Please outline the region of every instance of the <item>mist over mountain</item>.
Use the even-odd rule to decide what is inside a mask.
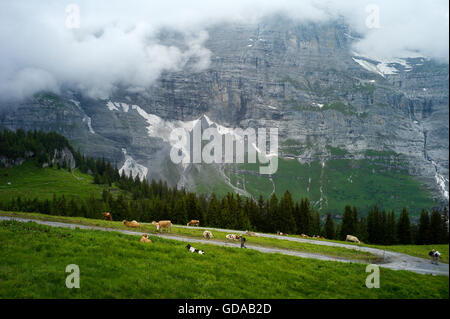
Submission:
[[[421,1],[379,1],[374,4],[370,1],[327,1],[323,0],[283,1],[229,1],[222,3],[207,1],[189,1],[171,0],[163,3],[154,1],[77,1],[74,8],[57,0],[37,1],[3,1],[0,5],[0,70],[0,99],[22,99],[42,90],[58,93],[66,86],[73,88],[92,98],[106,98],[120,87],[124,87],[130,92],[142,92],[159,78],[163,71],[178,71],[187,67],[195,71],[207,69],[211,62],[211,51],[205,44],[209,36],[208,28],[225,23],[256,24],[275,14],[286,16],[299,23],[327,23],[340,19],[344,20],[352,30],[357,40],[352,43],[352,49],[365,55],[388,58],[417,54],[448,63],[448,4],[445,0],[428,3]],[[165,42],[163,34],[167,30],[178,33],[178,42],[170,44]]]

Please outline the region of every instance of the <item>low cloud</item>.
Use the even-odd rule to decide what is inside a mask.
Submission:
[[[299,21],[325,22],[343,15],[354,30],[363,36],[354,48],[359,52],[375,54],[379,56],[402,56],[413,51],[448,63],[448,2],[443,0],[428,2],[416,0],[386,1],[369,1],[283,0],[279,1],[267,0],[225,1],[177,0],[155,1],[79,0],[73,2],[79,10],[79,28],[74,28],[73,11],[65,12],[69,2],[57,0],[31,1],[14,0],[4,0],[0,4],[0,98],[20,99],[41,90],[58,92],[62,85],[75,88],[94,98],[106,98],[119,86],[126,86],[130,91],[139,92],[149,86],[165,71],[177,71],[189,66],[194,72],[208,68],[211,53],[204,45],[208,38],[207,27],[224,22],[256,22],[262,17],[275,13],[283,13]],[[182,45],[165,44],[158,35],[165,27],[180,33]],[[369,13],[366,9],[369,4],[375,4],[379,9],[379,28],[368,28],[367,23]]]

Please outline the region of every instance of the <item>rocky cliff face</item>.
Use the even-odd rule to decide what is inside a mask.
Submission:
[[[139,168],[139,175],[146,173],[148,178],[164,178],[172,185],[182,185],[201,191],[203,183],[221,183],[230,189],[247,192],[229,178],[219,166],[192,165],[188,167],[172,164],[168,158],[170,147],[167,139],[171,129],[177,127],[192,127],[193,121],[206,115],[209,120],[228,128],[243,127],[279,127],[280,157],[295,158],[301,163],[325,163],[332,159],[352,160],[369,159],[376,161],[381,154],[384,159],[400,155],[403,159],[402,169],[422,182],[435,200],[448,203],[448,138],[449,134],[448,113],[448,64],[439,64],[424,57],[400,57],[389,61],[352,52],[352,44],[358,36],[341,21],[324,24],[299,24],[276,15],[256,25],[218,25],[208,30],[209,36],[206,46],[212,53],[210,66],[206,70],[198,71],[188,65],[184,70],[165,74],[143,94],[119,90],[108,100],[93,100],[69,89],[59,96],[43,93],[17,105],[3,105],[10,111],[0,114],[0,124],[9,128],[16,128],[54,130],[65,135],[89,155],[106,157],[124,169]],[[161,34],[162,41],[177,45],[178,34]]]

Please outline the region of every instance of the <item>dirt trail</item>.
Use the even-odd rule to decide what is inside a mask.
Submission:
[[[386,251],[379,249],[332,242],[289,237],[266,234],[260,234],[261,237],[276,238],[282,240],[286,240],[321,245],[340,247],[362,251],[366,251],[383,258],[383,262],[379,263],[379,266],[396,270],[407,270],[422,274],[444,275],[449,277],[449,264],[439,263],[439,265],[431,264],[428,259],[419,258],[396,252]],[[305,258],[309,258],[321,260],[360,263],[364,263],[363,261],[341,258],[336,258],[324,255],[308,253],[285,249],[263,247],[249,244],[246,244],[247,248],[259,251],[265,253],[277,253]],[[130,235],[142,235],[142,232],[124,230],[59,222],[43,221],[16,217],[0,216],[0,220],[14,220],[26,222],[31,221],[41,224],[56,227],[88,229],[107,231],[114,231]],[[176,235],[160,234],[152,234],[149,235],[170,239],[192,243],[212,244],[212,245],[228,247],[240,247],[240,243],[227,242],[180,236]],[[220,231],[231,233],[245,233],[242,231],[214,228],[196,227],[182,226],[178,225],[176,227],[206,229]]]

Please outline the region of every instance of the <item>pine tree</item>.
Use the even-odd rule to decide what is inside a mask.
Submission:
[[[210,226],[216,227],[214,226],[219,226],[219,220],[220,208],[219,203],[215,194],[216,193],[213,193],[208,205],[206,217],[208,226],[209,225]]]
[[[386,245],[387,243],[387,215],[385,210],[383,209],[379,216],[379,243],[382,244]]]
[[[380,231],[380,216],[377,205],[376,207],[375,205],[369,212],[367,218],[368,241],[369,242],[374,244],[378,244],[381,242]]]
[[[354,206],[353,205],[352,209],[353,225],[355,234],[356,234],[358,230],[357,231],[358,225],[358,212],[356,207]]]
[[[172,222],[178,224],[183,224],[186,222],[187,218],[187,213],[185,201],[183,198],[179,198],[175,203],[173,213],[171,217]]]
[[[386,241],[388,245],[392,245],[396,243],[396,224],[395,213],[396,212],[392,211],[388,214],[387,223],[387,227],[386,225],[387,230],[386,235]]]
[[[252,197],[251,199],[247,198],[246,205],[247,212],[249,219],[250,223],[253,227],[252,226],[252,230],[256,230],[257,229],[261,230],[263,226],[262,225],[262,217],[260,212],[258,208],[258,205],[261,200],[262,205],[264,205],[264,201],[262,197],[263,196],[260,196],[260,200],[258,200],[258,204],[256,204]]]
[[[289,191],[286,191],[280,201],[278,211],[277,209],[278,216],[275,220],[276,228],[280,231],[287,233],[296,233],[296,224],[293,213],[294,211],[294,205],[292,197]]]
[[[430,243],[432,244],[436,244],[441,243],[442,237],[442,228],[443,230],[442,222],[442,218],[440,212],[436,209],[435,208],[432,212],[430,220]]]
[[[268,217],[271,222],[268,226],[269,231],[272,232],[276,232],[281,230],[276,228],[279,226],[275,223],[274,223],[278,217],[278,199],[275,193],[270,197],[270,199],[268,205]]]
[[[355,226],[355,221],[354,214],[350,206],[349,205],[345,206],[345,207],[341,225],[341,229],[340,238],[341,240],[345,240],[347,235],[355,235],[356,231]]]
[[[325,224],[325,237],[328,239],[335,239],[335,229],[334,222],[330,213],[328,213],[327,216]]]
[[[417,238],[416,239],[416,244],[422,245],[431,243],[430,242],[431,237],[430,230],[430,220],[428,212],[426,210],[422,209],[419,221]]]
[[[270,232],[271,230],[271,225],[270,221],[268,217],[268,202],[264,201],[264,200],[261,194],[258,200],[258,211],[260,222],[259,229],[264,232]]]
[[[308,199],[306,198],[302,198],[299,207],[297,221],[298,232],[301,234],[311,235],[312,233],[312,220],[310,203]]]
[[[364,217],[360,219],[358,223],[358,236],[357,234],[358,239],[362,242],[368,242],[368,236],[369,238],[368,229],[367,218]]]
[[[447,207],[444,207],[443,211],[442,226],[442,234],[441,243],[449,244],[449,219],[448,214]]]
[[[117,198],[111,210],[112,210],[112,215],[118,220],[125,220],[125,219],[129,218],[129,211],[128,202],[125,198],[122,193],[120,193]]]
[[[319,236],[321,233],[320,215],[318,211],[315,211],[312,216],[312,231],[313,235]]]
[[[410,220],[406,208],[403,208],[403,209],[399,217],[399,219],[397,225],[397,234],[399,243],[403,245],[411,244],[411,229]]]
[[[196,220],[200,220],[201,215],[201,211],[199,205],[198,207],[197,199],[196,195],[193,193],[189,193],[186,197],[186,202],[187,220],[189,221],[194,219]],[[199,221],[202,223],[205,221]]]

